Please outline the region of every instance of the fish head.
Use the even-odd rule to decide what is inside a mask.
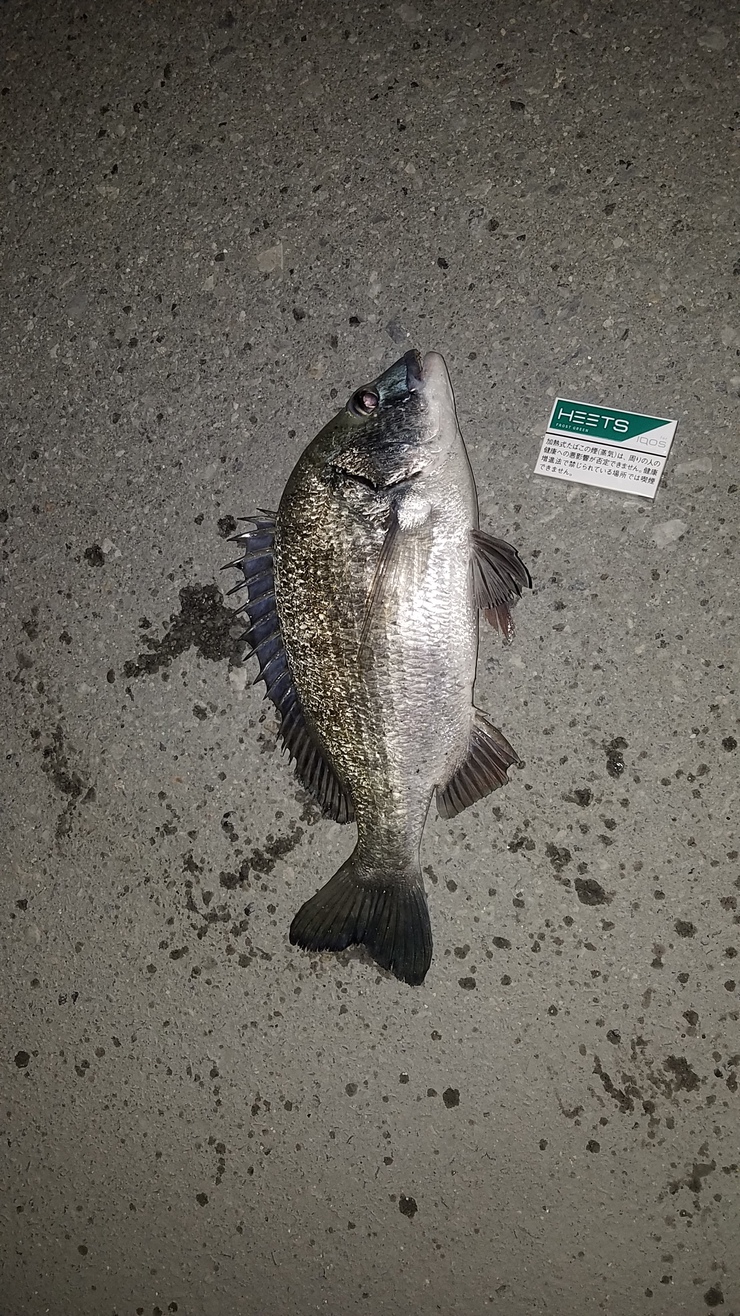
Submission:
[[[382,497],[440,466],[455,443],[461,444],[451,383],[443,357],[439,353],[429,352],[422,358],[417,350],[408,352],[374,380],[354,391],[345,407],[324,430],[325,477],[337,488],[347,483],[364,486],[368,494]]]

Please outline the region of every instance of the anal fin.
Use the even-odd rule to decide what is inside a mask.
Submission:
[[[436,792],[437,810],[442,817],[451,818],[507,782],[507,771],[509,767],[520,763],[519,756],[503,735],[480,710],[474,709],[468,754],[449,781]]]

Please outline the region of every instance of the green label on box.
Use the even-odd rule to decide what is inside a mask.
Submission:
[[[668,420],[635,413],[619,411],[609,407],[604,407],[558,398],[555,403],[548,428],[556,432],[605,439],[612,443],[623,443],[672,424]]]

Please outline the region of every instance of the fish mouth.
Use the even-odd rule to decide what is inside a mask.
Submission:
[[[410,351],[403,357],[406,368],[408,392],[418,394],[423,411],[427,414],[430,432],[442,436],[456,434],[458,428],[453,390],[445,361],[438,351],[429,351],[422,357],[417,351]]]
[[[445,385],[449,386],[449,377],[444,358],[437,351],[429,351],[422,357],[420,352],[414,349],[406,353],[403,359],[406,370],[407,389],[411,393],[430,388],[438,392],[445,392]]]
[[[414,349],[409,351],[405,354],[403,359],[406,369],[406,378],[407,388],[409,392],[417,392],[423,385],[423,370],[424,366],[421,355],[418,350]]]

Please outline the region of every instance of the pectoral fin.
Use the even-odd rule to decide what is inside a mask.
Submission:
[[[515,549],[505,541],[491,536],[477,529],[472,531],[471,569],[475,604],[482,610],[487,621],[498,629],[508,642],[513,638],[514,628],[511,610],[521,596],[523,588],[531,587],[531,577]]]
[[[520,764],[519,756],[503,735],[479,709],[473,709],[474,716],[471,728],[469,750],[465,759],[449,781],[437,790],[436,797],[437,808],[440,815],[447,818],[452,818],[469,806],[506,783],[508,767]]]
[[[400,527],[396,511],[392,508],[391,517],[383,542],[365,605],[359,642],[358,651],[362,651],[367,642],[372,624],[384,597],[386,583],[389,573],[393,574],[392,570]]]
[[[431,517],[431,503],[410,490],[395,498],[390,510],[390,518],[364,608],[358,651],[361,652],[367,643],[374,620],[381,611],[384,601],[400,579],[409,598],[413,596],[426,568],[429,551],[429,539],[425,529]]]

